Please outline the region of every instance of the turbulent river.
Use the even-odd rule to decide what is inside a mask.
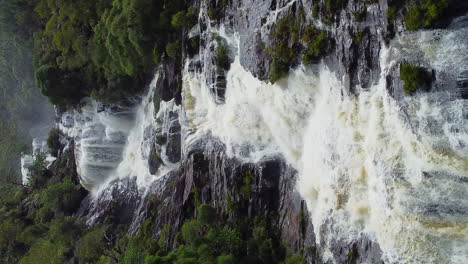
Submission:
[[[368,89],[357,89],[357,95],[348,93],[339,78],[322,64],[310,68],[302,67],[292,70],[287,78],[273,85],[260,81],[242,67],[238,54],[226,76],[227,84],[224,104],[216,103],[203,74],[188,71],[188,61],[183,77],[183,101],[181,107],[172,102],[163,103],[156,114],[152,97],[158,75],[152,83],[146,96],[125,107],[107,107],[89,100],[81,112],[62,116],[61,129],[76,140],[78,169],[83,185],[91,189],[105,188],[105,183],[114,179],[135,176],[140,187],[144,187],[178,165],[165,154],[166,146],[161,151],[162,167],[154,174],[149,173],[148,160],[151,139],[159,132],[170,133],[174,116],[180,122],[183,134],[182,149],[208,134],[218,137],[226,144],[229,155],[247,161],[258,161],[264,156],[281,154],[298,172],[297,188],[308,203],[317,238],[325,251],[332,238],[352,239],[364,234],[380,243],[386,263],[468,263],[468,100],[463,100],[456,92],[456,77],[468,70],[468,30],[466,26],[452,26],[446,30],[423,31],[400,36],[380,52],[381,78]],[[387,90],[387,75],[402,59],[417,60],[435,70],[437,80],[431,92],[417,94],[396,99]],[[237,46],[238,36],[225,34],[221,29],[220,33],[233,47]]]

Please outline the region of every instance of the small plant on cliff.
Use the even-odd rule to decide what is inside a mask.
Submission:
[[[269,71],[269,80],[273,83],[287,75],[291,64],[296,56],[298,51],[297,44],[299,37],[299,24],[292,14],[290,14],[280,19],[279,19],[269,35],[273,42],[273,45],[267,50],[273,59]]]
[[[302,39],[306,46],[306,49],[303,58],[303,64],[307,65],[317,61],[322,56],[327,52],[330,46],[330,42],[327,37],[326,32],[319,29],[313,26],[308,26],[305,30],[303,34]]]
[[[425,27],[431,26],[440,19],[445,11],[449,8],[451,1],[449,0],[417,0],[411,2],[411,4],[407,6],[407,11],[405,14],[404,19],[408,30],[416,30]]]
[[[404,82],[404,90],[408,95],[414,92],[418,89],[422,87],[428,87],[431,81],[431,77],[424,68],[414,65],[405,63],[401,65],[400,72],[400,77]]]
[[[52,156],[57,157],[59,151],[61,146],[60,139],[60,131],[58,128],[54,128],[50,130],[48,135],[47,142],[48,147]]]
[[[229,51],[227,46],[219,41],[218,44],[216,51],[216,66],[218,69],[229,70],[230,66],[230,62],[228,53]]]

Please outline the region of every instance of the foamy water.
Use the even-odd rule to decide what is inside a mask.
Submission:
[[[301,68],[291,72],[288,78],[273,85],[258,80],[245,70],[237,57],[227,75],[226,104],[215,104],[202,74],[186,72],[184,76],[184,106],[189,126],[194,133],[188,139],[195,139],[209,132],[226,142],[229,155],[253,162],[266,155],[282,154],[299,172],[298,188],[309,206],[318,240],[327,245],[334,239],[353,239],[364,233],[381,245],[387,263],[468,263],[468,168],[467,125],[468,102],[455,97],[447,91],[453,83],[443,83],[449,75],[455,76],[466,67],[466,30],[422,32],[403,36],[394,46],[381,52],[382,79],[368,91],[361,90],[359,96],[347,95],[342,84],[326,67],[321,66],[318,75]],[[413,52],[424,53],[424,62],[437,70],[439,92],[409,96],[397,102],[386,91],[386,77],[395,60]],[[231,44],[234,37],[225,36]],[[327,253],[327,246],[321,250]]]

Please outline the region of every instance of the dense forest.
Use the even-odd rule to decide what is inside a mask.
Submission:
[[[76,104],[84,96],[92,96],[106,102],[114,102],[140,91],[148,80],[148,75],[154,71],[154,66],[166,59],[180,59],[181,30],[193,24],[195,11],[187,6],[186,1],[151,1],[139,0],[135,1],[125,0],[73,1],[54,0],[50,1],[38,1],[35,8],[42,30],[35,34],[35,51],[34,62],[38,86],[43,94],[47,95],[54,104],[67,105]]]

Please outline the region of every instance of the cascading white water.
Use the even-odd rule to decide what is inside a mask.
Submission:
[[[359,96],[343,95],[344,87],[326,67],[321,66],[317,75],[302,68],[292,71],[288,78],[274,85],[259,81],[241,66],[237,57],[227,75],[226,102],[220,105],[214,103],[203,75],[186,71],[184,75],[184,108],[191,131],[196,131],[188,138],[193,140],[209,132],[225,141],[230,155],[243,159],[255,161],[265,155],[282,154],[299,172],[298,188],[308,203],[317,237],[325,246],[324,252],[333,239],[353,239],[364,233],[379,243],[387,263],[468,263],[468,257],[468,140],[468,101],[458,98],[452,93],[455,83],[447,82],[466,68],[467,28],[422,32],[402,36],[392,47],[381,52],[382,79],[367,91],[359,91]],[[424,54],[422,61],[436,70],[438,79],[434,92],[405,97],[398,102],[386,91],[386,77],[396,60],[409,54]]]
[[[148,164],[148,160],[151,153],[151,147],[154,143],[157,127],[164,131],[169,131],[168,124],[164,124],[164,120],[170,120],[164,116],[170,111],[178,112],[178,107],[173,100],[169,102],[160,102],[160,109],[156,114],[153,100],[154,92],[159,75],[158,72],[150,84],[150,88],[137,108],[135,125],[132,129],[128,137],[125,149],[124,149],[122,162],[118,166],[115,172],[115,177],[111,177],[110,180],[114,180],[115,178],[136,177],[138,186],[143,188],[156,179],[162,176],[170,170],[174,168],[174,164],[171,163],[165,154],[165,148],[161,153],[161,158],[164,165],[156,173],[156,175],[151,175]]]
[[[47,143],[43,136],[42,137],[34,138],[32,144],[32,154],[22,154],[21,160],[21,164],[22,184],[27,185],[29,180],[30,174],[30,168],[33,164],[38,155],[44,155],[46,166],[49,166],[56,158],[51,155],[48,148]]]
[[[109,176],[113,173],[115,168],[122,161],[122,154],[127,137],[134,125],[135,107],[113,107],[107,108],[93,100],[89,99],[84,102],[84,106],[78,111],[63,113],[60,125],[60,129],[67,135],[75,139],[75,154],[78,172],[82,185],[89,189],[102,184],[108,180]]]
[[[159,112],[155,113],[153,98],[158,77],[157,73],[150,85],[148,90],[139,103],[127,106],[104,105],[90,99],[84,100],[84,105],[79,111],[65,112],[60,123],[60,129],[67,135],[73,138],[75,142],[75,154],[77,162],[77,169],[82,185],[97,195],[114,180],[129,177],[136,177],[138,185],[141,189],[176,166],[167,155],[166,145],[161,146],[160,155],[162,165],[155,175],[151,175],[148,164],[148,160],[158,131],[169,135],[170,126],[169,122],[174,120],[165,116],[179,112],[179,107],[173,102],[161,102]]]

